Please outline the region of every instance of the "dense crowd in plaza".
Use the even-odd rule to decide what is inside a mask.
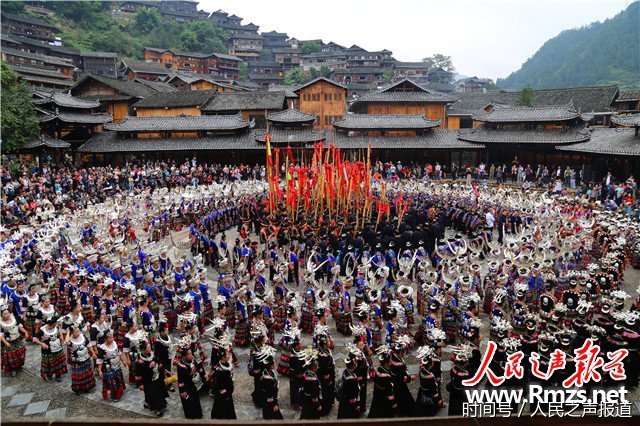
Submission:
[[[342,217],[302,207],[292,215],[268,212],[264,166],[201,164],[194,159],[184,163],[133,163],[122,166],[80,168],[64,164],[2,168],[2,227],[0,231],[0,266],[2,270],[2,369],[5,374],[20,374],[28,344],[40,346],[42,379],[58,380],[70,373],[74,393],[91,392],[99,383],[104,399],[119,400],[125,392],[144,391],[145,407],[161,417],[169,398],[180,398],[185,418],[203,418],[201,398],[213,397],[212,419],[235,419],[233,369],[246,367],[254,380],[252,398],[267,420],[282,418],[278,382],[290,380],[289,403],[300,410],[300,419],[317,419],[328,415],[336,404],[338,418],[432,416],[446,406],[450,415],[460,415],[465,398],[463,381],[473,376],[480,364],[481,329],[487,328],[498,347],[491,368],[502,373],[509,354],[539,352],[542,368],[547,368],[556,348],[570,356],[590,338],[606,351],[630,350],[624,363],[627,387],[639,385],[640,297],[621,290],[626,268],[640,268],[640,212],[634,179],[619,180],[609,174],[597,183],[585,182],[579,169],[544,166],[467,164],[450,167],[379,162],[372,167],[376,192],[392,201],[383,215],[380,203],[368,218],[347,210]],[[343,370],[338,368],[332,353],[336,333],[350,338]],[[444,398],[442,362],[446,345],[453,348],[453,366],[446,384],[449,399]],[[249,365],[240,366],[233,348],[251,347]],[[418,375],[408,374],[405,357],[416,356],[421,360]],[[535,377],[527,376],[508,381],[509,388],[521,388]],[[561,371],[546,380],[547,385],[560,385],[567,377]],[[604,372],[601,386],[610,385],[618,379]],[[181,230],[188,230],[188,240],[173,240]],[[409,389],[410,381],[420,382],[416,396]],[[480,322],[479,311],[489,314],[488,325]],[[312,337],[312,345],[304,348],[302,334]],[[82,213],[93,211],[95,223]],[[368,392],[373,394],[372,404],[366,406]],[[510,181],[520,185],[494,185]]]

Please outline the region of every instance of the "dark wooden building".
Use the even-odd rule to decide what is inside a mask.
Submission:
[[[70,90],[71,94],[80,98],[87,100],[99,101],[101,110],[113,116],[114,121],[118,121],[135,114],[132,105],[141,99],[158,92],[163,88],[156,86],[152,87],[136,81],[121,80],[102,76],[92,75],[87,75],[75,84]]]
[[[427,89],[408,79],[404,79],[380,89],[362,95],[351,104],[349,110],[353,112],[364,114],[420,114],[429,120],[440,121],[442,128],[446,120],[445,110],[447,105],[453,103],[456,99],[449,95]]]
[[[47,42],[51,42],[55,41],[55,34],[61,31],[57,27],[42,20],[26,17],[4,12],[1,12],[1,22],[2,32],[5,34],[13,34],[33,38]]]
[[[320,129],[331,129],[333,122],[341,118],[346,112],[346,105],[347,91],[346,87],[341,84],[323,77],[320,77],[296,88],[294,91],[298,96],[298,109],[307,114],[311,114],[317,117],[316,127]]]
[[[287,104],[284,91],[254,91],[252,92],[219,92],[214,94],[209,101],[202,106],[201,110],[203,114],[212,115],[219,115],[240,114],[244,120],[250,121],[254,121],[256,127],[266,127],[266,114],[277,112],[287,108]]]

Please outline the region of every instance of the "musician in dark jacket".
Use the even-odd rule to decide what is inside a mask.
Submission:
[[[337,417],[338,419],[353,418],[358,418],[366,401],[362,402],[360,400],[360,386],[358,382],[358,379],[355,373],[358,362],[357,355],[351,351],[345,359],[346,367],[342,375],[342,398],[339,402]]]
[[[254,354],[259,362],[264,366],[259,382],[260,400],[264,420],[283,420],[278,401],[278,392],[279,384],[274,371],[275,365],[274,356],[276,351],[273,347],[265,345],[260,351]]]
[[[224,348],[219,355],[219,361],[217,365],[213,366],[212,371],[212,388],[214,400],[211,412],[211,419],[237,419],[236,415],[233,398],[234,385],[233,380],[233,365],[230,361],[230,349]]]
[[[190,348],[186,348],[180,361],[177,365],[178,383],[181,401],[186,419],[201,419],[203,416],[198,390],[202,386],[199,372]]]
[[[372,403],[369,411],[368,418],[394,418],[397,407],[397,404],[395,400],[392,380],[390,371],[391,355],[391,351],[385,347],[381,347],[379,354],[380,365],[376,371],[374,382],[374,387]]]
[[[306,370],[303,375],[302,390],[300,396],[302,407],[300,416],[300,420],[316,419],[320,419],[320,414],[322,410],[322,393],[321,384],[317,376],[318,366],[318,355],[316,349],[308,349],[300,352],[299,356]]]
[[[135,369],[137,386],[143,390],[145,397],[145,407],[151,410],[160,418],[163,414],[163,410],[167,407],[166,398],[169,396],[164,383],[164,376],[160,373],[163,371],[162,366],[155,361],[153,352],[151,350],[151,345],[144,340],[140,345],[140,352]]]

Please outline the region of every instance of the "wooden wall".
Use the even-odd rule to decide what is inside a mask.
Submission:
[[[460,117],[458,116],[448,116],[447,119],[446,128],[449,129],[460,129]]]
[[[156,117],[163,116],[167,117],[176,116],[183,114],[187,115],[198,116],[202,115],[200,110],[198,106],[191,106],[193,107],[170,108],[136,108],[136,116],[142,117],[149,116]]]
[[[347,91],[343,88],[322,80],[299,90],[298,106],[299,110],[308,114],[315,114],[317,117],[315,128],[322,129],[332,129],[332,120],[337,120],[343,117],[346,111],[346,101]]]
[[[108,113],[114,117],[113,122],[118,122],[126,118],[129,111],[129,107],[128,103],[123,101],[124,102],[111,102],[107,104],[107,109]]]
[[[446,122],[445,111],[445,103],[404,103],[384,102],[378,103],[372,102],[367,105],[367,114],[422,114],[427,118],[433,120],[441,119],[442,123],[439,128],[443,128]]]

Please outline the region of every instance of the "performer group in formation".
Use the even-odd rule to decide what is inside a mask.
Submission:
[[[0,229],[1,268],[3,273],[1,331],[3,373],[16,375],[24,366],[27,344],[40,350],[42,380],[60,381],[70,374],[72,391],[80,395],[100,386],[104,400],[118,401],[125,392],[144,392],[144,408],[162,417],[169,398],[179,398],[186,418],[236,419],[234,371],[247,371],[253,379],[252,400],[265,419],[282,419],[282,400],[299,411],[299,419],[319,419],[336,412],[338,418],[434,416],[443,408],[451,415],[461,415],[465,396],[463,381],[473,376],[480,365],[481,332],[485,327],[498,347],[491,370],[501,372],[510,353],[539,353],[542,366],[549,364],[551,353],[558,348],[570,357],[590,337],[607,353],[625,347],[630,353],[624,361],[627,387],[637,386],[640,372],[640,297],[621,290],[626,268],[637,265],[640,237],[638,223],[614,213],[589,210],[569,197],[527,202],[495,188],[466,190],[442,183],[431,190],[399,186],[383,191],[390,204],[375,206],[370,217],[361,219],[355,211],[337,217],[301,208],[295,215],[270,212],[264,192],[183,197],[153,213],[141,224],[134,203],[122,208],[102,227],[90,222],[70,224],[65,216],[10,230]],[[333,358],[338,333],[348,340],[345,359]],[[536,377],[527,376],[507,383],[511,388],[522,388]],[[240,363],[236,348],[249,348],[249,363]],[[409,374],[407,363],[411,356],[420,362],[417,374]],[[180,228],[188,229],[189,241],[173,242]],[[557,385],[565,378],[560,374],[548,378],[547,385]],[[212,397],[211,413],[203,413],[202,401]],[[451,372],[443,375],[442,364],[452,356]],[[289,396],[278,392],[284,379],[289,381]],[[605,372],[600,386],[614,382]],[[73,226],[79,227],[78,241],[71,237]],[[238,230],[239,238],[226,239],[231,230]],[[480,311],[488,315],[488,324],[480,321]],[[409,385],[417,381],[417,394]]]

